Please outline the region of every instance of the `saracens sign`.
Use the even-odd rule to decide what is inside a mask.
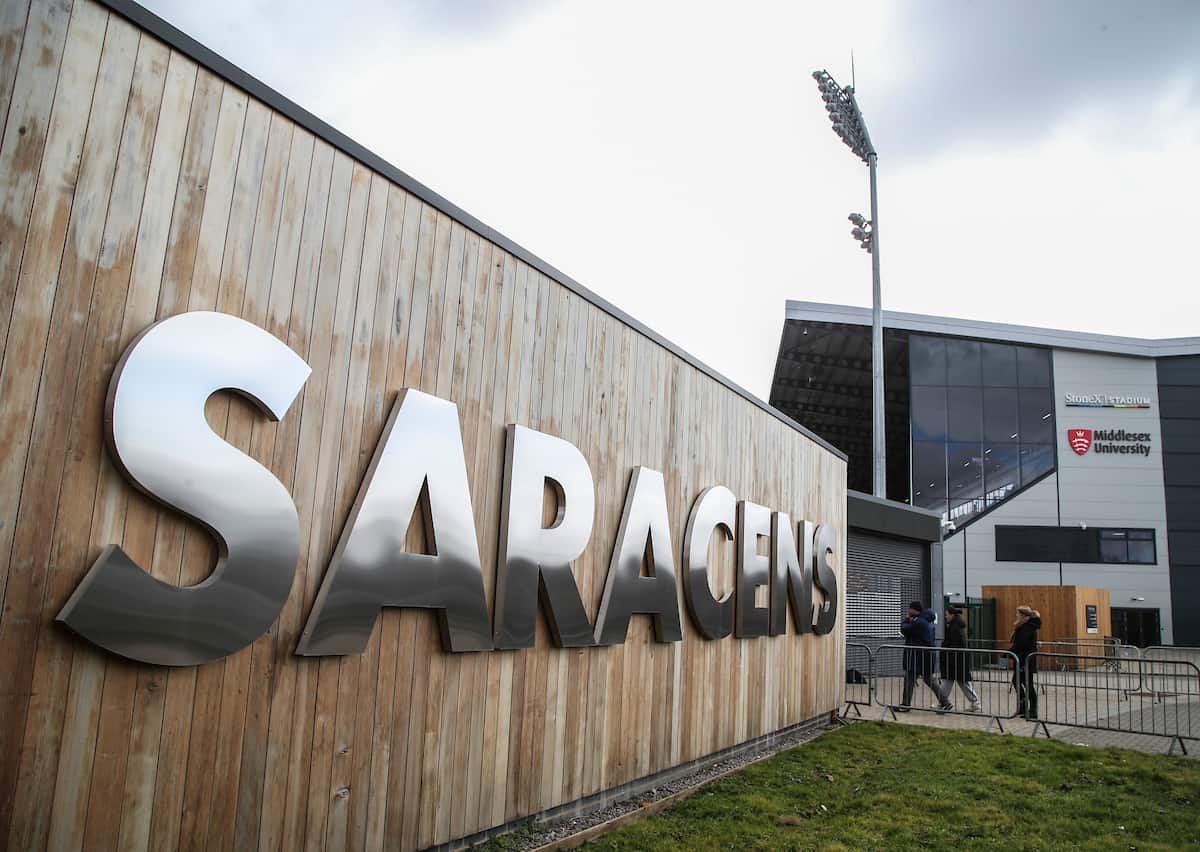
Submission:
[[[409,388],[396,399],[296,649],[302,655],[362,654],[383,606],[432,608],[438,615],[444,649],[462,651],[532,647],[539,601],[555,642],[566,648],[623,643],[632,614],[651,614],[657,642],[678,642],[682,633],[663,473],[644,467],[633,468],[596,621],[590,622],[571,567],[590,541],[596,492],[588,463],[578,448],[560,438],[515,424],[507,426],[494,619],[488,610],[456,404]],[[194,665],[221,658],[250,645],[274,623],[290,592],[299,556],[299,516],[289,492],[268,470],[218,437],[206,424],[204,404],[218,390],[243,393],[275,421],[283,417],[312,372],[303,359],[275,336],[240,318],[213,312],[189,312],[152,325],[128,346],[109,384],[105,424],[109,450],[120,471],[141,491],[205,526],[218,542],[219,558],[209,579],[186,589],[162,582],[143,570],[118,544],[107,545],[56,619],[111,653],[158,665]],[[698,494],[687,522],[682,554],[683,600],[700,635],[706,638],[776,636],[786,632],[789,604],[798,633],[830,634],[837,619],[836,530],[741,500],[719,484]],[[708,544],[719,527],[735,541],[736,589],[717,600],[708,579]],[[433,553],[407,553],[403,546],[410,521],[419,510]],[[548,529],[542,523],[545,483],[552,485],[558,514]],[[769,587],[765,607],[755,601],[758,587]],[[759,554],[759,539],[769,540],[769,555]],[[814,586],[825,598],[814,607]]]

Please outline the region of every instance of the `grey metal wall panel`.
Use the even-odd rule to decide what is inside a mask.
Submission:
[[[1164,416],[1194,418],[1200,418],[1200,397],[1197,393],[1196,387],[1187,387],[1178,385],[1160,386],[1160,403],[1164,406]],[[1171,411],[1169,415],[1165,415],[1165,411]]]
[[[1170,532],[1193,530],[1200,530],[1200,487],[1192,486],[1167,486],[1166,492],[1168,527]],[[1168,465],[1173,457],[1168,453]]]
[[[1169,464],[1165,465],[1164,474],[1164,481],[1167,486],[1200,486],[1200,455],[1177,453],[1168,453]]]
[[[1175,385],[1189,387],[1195,387],[1200,379],[1200,356],[1189,356],[1162,358],[1158,361],[1158,379],[1160,388]]]
[[[1195,617],[1200,604],[1200,356],[1161,358],[1157,364],[1168,531],[1171,591],[1175,643],[1200,646],[1200,618]]]

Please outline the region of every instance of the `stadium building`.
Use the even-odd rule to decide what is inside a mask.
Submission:
[[[1114,634],[1130,644],[1200,644],[1200,383],[1200,338],[1148,340],[891,312],[883,312],[887,444],[887,498],[939,513],[944,536],[935,584],[953,601],[979,597],[987,585],[1079,585],[1109,590]],[[770,397],[772,404],[849,454],[848,488],[866,492],[871,487],[871,311],[863,308],[789,301]],[[859,607],[854,606],[855,563],[851,551],[849,633],[894,629],[892,609],[863,605],[868,589],[892,588],[898,602],[908,567],[886,554],[873,554],[874,586],[860,577]]]

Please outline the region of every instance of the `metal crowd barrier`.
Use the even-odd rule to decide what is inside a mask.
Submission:
[[[1140,658],[1147,658],[1177,660],[1191,662],[1200,665],[1200,647],[1153,645],[1140,650]]]
[[[1032,734],[1050,736],[1049,725],[1168,737],[1172,755],[1177,747],[1188,754],[1186,741],[1200,739],[1200,648],[1153,646],[1139,650],[1106,637],[1039,642],[1040,651],[1031,655],[1023,667],[1010,651],[981,647],[978,639],[967,649],[909,647],[875,637],[856,637],[862,641],[846,642],[846,705],[841,715],[863,717],[862,707],[879,706],[881,719],[912,710],[984,717],[1004,731],[1003,721],[1021,717],[1036,723]],[[970,683],[981,709],[972,709],[969,695],[958,683]],[[943,710],[939,707],[941,697],[954,702],[953,708]],[[1014,687],[1024,679],[1026,706],[1022,706],[1022,692]],[[913,679],[910,696],[905,700],[906,680]],[[1073,646],[1079,653],[1060,652],[1063,646]]]
[[[988,729],[997,724],[1003,732],[1003,720],[1017,718],[1018,703],[1012,672],[1018,671],[1017,657],[1007,650],[924,648],[890,644],[877,647],[874,656],[874,700],[881,709],[880,718],[911,710],[931,710],[935,712],[989,718]],[[979,709],[975,710],[965,684],[977,697]],[[950,709],[940,709],[939,697],[952,705]]]
[[[854,642],[847,642],[845,657],[846,676],[845,691],[845,707],[841,715],[846,718],[852,711],[857,717],[862,717],[861,707],[867,707],[871,704],[874,674],[874,655],[870,646],[864,643]]]
[[[1039,650],[1045,650],[1050,653],[1062,655],[1064,659],[1056,661],[1057,665],[1105,666],[1118,671],[1121,667],[1122,655],[1120,651],[1121,644],[1115,637],[1090,636],[1038,641]]]
[[[1040,731],[1049,737],[1048,724],[1166,737],[1171,739],[1169,754],[1178,746],[1187,754],[1186,740],[1200,739],[1200,667],[1193,661],[1142,656],[1126,660],[1119,669],[1095,665],[1091,656],[1040,651],[1031,655],[1025,673],[1030,702],[1025,716],[1035,723],[1034,736]]]

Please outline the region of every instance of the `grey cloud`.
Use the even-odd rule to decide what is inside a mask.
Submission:
[[[422,31],[433,35],[468,37],[492,34],[507,27],[534,9],[550,5],[550,0],[397,0],[390,4],[411,26],[414,31]]]
[[[1200,3],[1190,0],[1137,3],[1125,0],[1022,0],[975,2],[928,0],[896,7],[894,46],[898,66],[890,82],[879,85],[860,78],[860,100],[880,151],[900,158],[928,155],[939,148],[966,141],[1035,141],[1079,109],[1096,108],[1113,112],[1125,123],[1144,121],[1166,85],[1187,87],[1187,109],[1200,109]]]
[[[523,18],[560,0],[362,0],[335,4],[320,0],[251,0],[247,2],[198,3],[193,0],[140,0],[148,9],[279,91],[329,118],[330,104],[314,102],[318,93],[326,93],[330,69],[344,68],[347,58],[363,52],[394,52],[400,54],[434,44],[448,46],[497,34]],[[413,81],[395,81],[399,89]]]

